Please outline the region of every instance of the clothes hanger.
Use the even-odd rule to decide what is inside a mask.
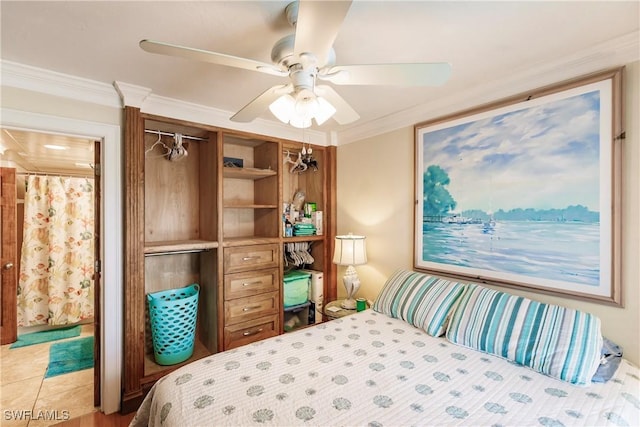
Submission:
[[[162,136],[160,132],[158,130],[158,140],[154,142],[150,148],[146,150],[145,151],[145,157],[149,152],[153,151],[155,147],[159,144],[163,146],[165,150],[165,152],[161,155],[156,157],[164,157],[170,154],[171,153],[171,149],[162,141]]]
[[[291,154],[289,150],[287,150],[286,153],[286,158],[284,160],[285,163],[295,164],[295,163],[291,158]]]
[[[179,133],[174,133],[174,142],[173,147],[169,150],[168,157],[169,161],[176,161],[188,156],[188,153],[186,149],[183,145],[183,135]]]
[[[303,172],[307,169],[307,165],[304,162],[302,157],[302,153],[298,153],[298,157],[294,164],[290,170],[290,173],[298,172],[299,173]]]

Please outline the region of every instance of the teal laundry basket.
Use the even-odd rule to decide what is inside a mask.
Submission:
[[[192,356],[194,350],[199,290],[199,284],[192,284],[186,287],[147,294],[147,298],[149,305],[150,324],[155,358],[156,362],[161,365],[172,365],[183,362]]]

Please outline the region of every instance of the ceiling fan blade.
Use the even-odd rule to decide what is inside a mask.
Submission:
[[[451,75],[451,65],[447,63],[408,63],[404,64],[382,64],[360,65],[342,65],[332,67],[325,72],[318,75],[318,78],[340,85],[379,85],[402,86],[438,86],[444,84]]]
[[[174,45],[162,42],[145,39],[139,42],[140,47],[147,52],[152,53],[172,56],[233,67],[280,76],[287,76],[288,72],[279,69],[273,65],[253,60],[205,50]]]
[[[326,64],[328,54],[333,44],[352,2],[350,1],[309,1],[299,0],[294,49],[294,55],[299,55],[305,53],[311,53],[315,54],[320,68]]]
[[[285,85],[277,85],[268,89],[254,99],[230,118],[231,121],[238,122],[251,122],[264,112],[274,101],[284,94],[291,92],[293,87],[290,83]]]
[[[336,110],[335,114],[331,117],[340,124],[347,124],[358,120],[360,117],[358,113],[331,87],[326,85],[317,85],[315,91],[317,95],[326,99]]]

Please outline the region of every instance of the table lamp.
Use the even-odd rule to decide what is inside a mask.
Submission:
[[[333,259],[333,264],[348,266],[344,276],[343,281],[347,294],[347,298],[341,303],[342,308],[352,310],[356,309],[356,302],[353,297],[360,287],[360,281],[354,266],[365,264],[367,261],[365,241],[365,236],[360,236],[349,234],[335,237],[335,245]]]

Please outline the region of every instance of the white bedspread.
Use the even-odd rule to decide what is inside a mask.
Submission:
[[[480,426],[563,426],[579,425],[594,426],[640,426],[640,374],[638,368],[623,360],[613,379],[606,383],[580,387],[551,378],[499,358],[452,344],[444,338],[434,338],[400,320],[368,310],[353,315],[211,356],[178,369],[155,384],[132,422],[132,426],[310,425],[333,426],[467,425]]]

